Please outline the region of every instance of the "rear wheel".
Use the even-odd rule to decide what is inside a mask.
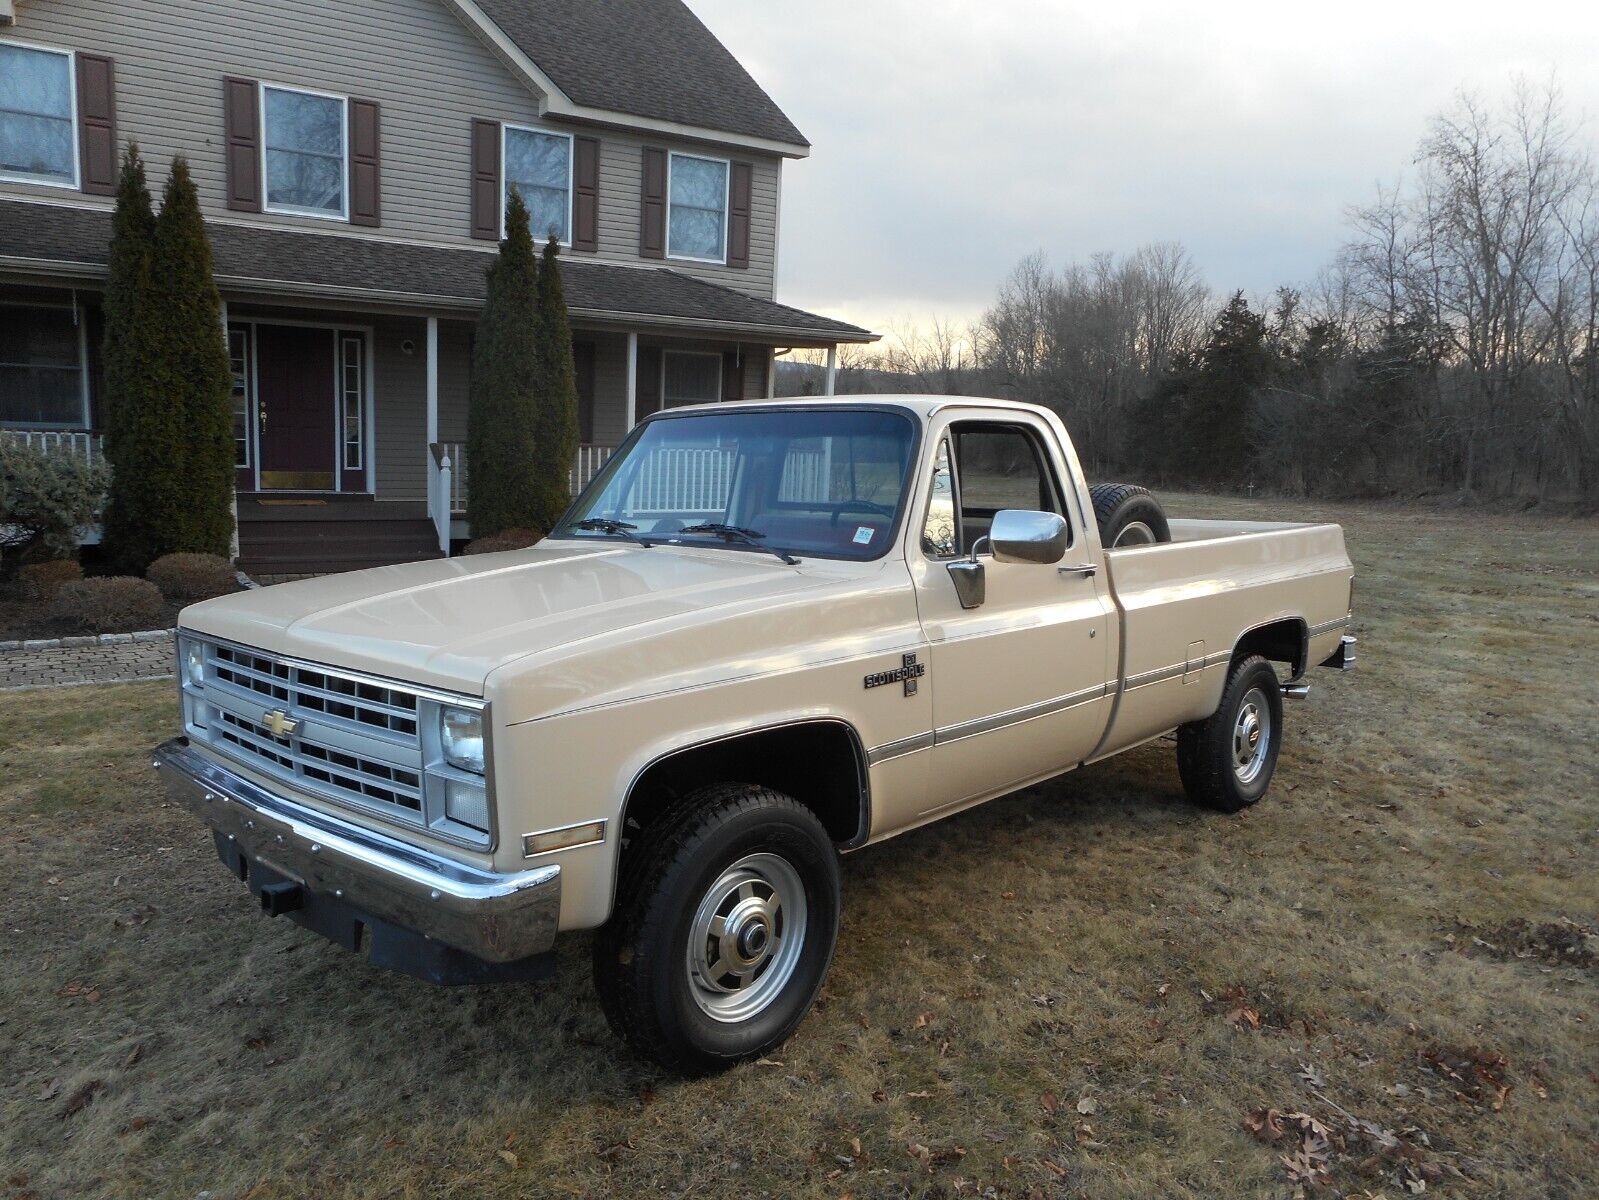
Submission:
[[[1233,814],[1256,802],[1265,793],[1275,768],[1282,738],[1282,700],[1276,670],[1261,656],[1250,656],[1235,663],[1230,672],[1220,706],[1211,717],[1178,728],[1178,765],[1185,792],[1196,805]]]
[[[701,1075],[769,1051],[786,1040],[806,1014],[829,967],[836,942],[840,905],[837,853],[815,814],[785,795],[765,788],[733,784],[701,789],[651,826],[624,862],[616,910],[593,944],[595,981],[608,1021],[639,1053],[675,1071]]]
[[[1090,490],[1102,546],[1109,549],[1169,542],[1171,537],[1168,521],[1158,500],[1146,489],[1137,485],[1104,483],[1091,486]]]

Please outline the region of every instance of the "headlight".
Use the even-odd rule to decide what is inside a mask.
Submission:
[[[445,706],[440,711],[440,745],[445,761],[456,768],[482,775],[485,769],[484,741],[481,712]]]
[[[185,682],[194,686],[203,686],[205,677],[205,655],[203,643],[190,640],[183,642],[183,674]]]

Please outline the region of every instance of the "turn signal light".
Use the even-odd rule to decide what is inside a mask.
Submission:
[[[524,857],[530,857],[555,851],[603,842],[605,836],[606,820],[599,820],[549,831],[526,834],[523,839]]]

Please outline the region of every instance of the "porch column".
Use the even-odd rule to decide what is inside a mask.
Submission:
[[[824,395],[831,396],[836,394],[837,354],[837,345],[829,345],[827,352]]]
[[[428,317],[426,323],[426,436],[429,447],[438,441],[438,404],[439,394],[438,371],[438,317]]]
[[[237,483],[230,491],[230,507],[233,520],[230,538],[230,559],[236,563],[241,551],[238,523]],[[224,350],[229,360],[231,370],[231,349],[228,328],[228,303],[223,298],[220,303],[220,312]],[[0,0],[0,10],[5,9],[4,1]],[[248,437],[248,411],[245,419]],[[5,20],[0,20],[0,24],[5,24]]]
[[[627,336],[625,404],[625,430],[630,431],[636,423],[637,397],[638,337],[636,332],[629,332]]]
[[[769,347],[767,358],[766,387],[766,399],[775,399],[775,372],[777,356],[775,347]]]
[[[430,316],[426,319],[425,356],[426,431],[427,499],[429,514],[433,521],[441,552],[449,557],[452,511],[450,469],[456,465],[443,463],[433,450],[439,438],[438,318]]]

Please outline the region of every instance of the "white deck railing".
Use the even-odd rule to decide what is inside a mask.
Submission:
[[[59,453],[83,458],[92,463],[103,459],[103,439],[101,434],[84,431],[68,431],[21,429],[0,429],[0,436],[19,442],[30,447],[52,453]]]

